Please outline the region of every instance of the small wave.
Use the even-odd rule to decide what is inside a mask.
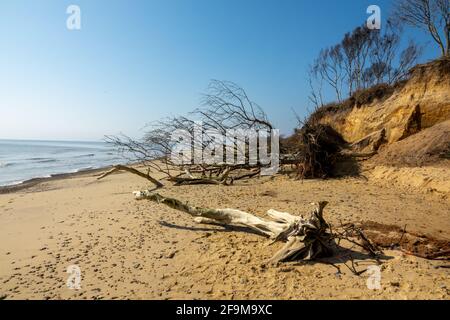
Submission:
[[[31,158],[25,159],[28,161],[32,161],[36,163],[48,163],[57,162],[58,160],[54,158],[49,158],[37,157],[33,157],[35,158]]]
[[[12,186],[19,185],[25,182],[24,180],[15,180],[17,181],[12,181],[0,182],[0,187],[7,187]]]
[[[46,160],[35,161],[38,163],[53,163],[59,161],[56,159],[44,159]]]
[[[81,172],[94,169],[94,167],[90,166],[91,167],[86,167],[80,168],[75,170],[75,172]]]
[[[82,158],[89,157],[93,157],[96,155],[94,154],[90,153],[92,154],[88,154],[76,156],[73,158]]]
[[[53,176],[51,175],[37,175],[39,176],[34,176],[30,178],[27,178],[23,180],[18,180],[6,181],[0,182],[0,187],[5,187],[14,186],[30,182],[37,181],[41,179],[51,178]]]
[[[0,168],[4,168],[9,167],[14,165],[16,163],[1,162],[0,163]]]

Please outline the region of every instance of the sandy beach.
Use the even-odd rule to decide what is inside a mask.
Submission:
[[[196,224],[188,215],[154,203],[134,200],[132,191],[150,188],[144,179],[125,173],[115,174],[97,182],[94,173],[84,173],[77,176],[47,181],[10,193],[0,195],[0,297],[6,299],[354,299],[448,299],[450,291],[450,269],[442,267],[446,261],[432,261],[409,255],[397,250],[385,250],[381,268],[381,290],[370,290],[367,286],[367,275],[356,276],[343,266],[340,275],[333,266],[321,263],[285,263],[273,266],[265,263],[280,247],[280,243],[268,245],[270,240],[242,229]],[[407,225],[408,230],[446,240],[450,239],[449,200],[437,194],[415,193],[400,188],[377,184],[362,178],[295,181],[283,175],[243,181],[231,186],[166,186],[159,193],[169,196],[175,196],[194,205],[218,208],[230,207],[260,214],[271,208],[296,214],[308,213],[312,201],[325,200],[331,202],[324,212],[330,223],[368,221],[375,221],[402,226]],[[81,290],[72,290],[66,286],[69,265],[78,265],[81,270]],[[354,258],[358,266],[364,267],[376,263],[366,255],[361,253]],[[342,261],[336,261],[342,267]]]
[[[0,302],[14,302],[15,313],[17,300],[152,300],[151,313],[182,316],[269,316],[286,312],[302,317],[305,308],[302,300],[415,300],[450,300],[450,0],[440,0],[320,1],[132,1],[6,1],[2,1],[0,107]],[[336,311],[315,306],[313,311]]]

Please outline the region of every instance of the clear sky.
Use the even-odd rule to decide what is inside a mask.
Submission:
[[[291,0],[161,0],[157,1],[103,0],[1,0],[0,6],[0,138],[41,139],[100,140],[106,134],[124,133],[136,137],[140,136],[146,123],[168,115],[184,114],[198,106],[201,96],[211,79],[227,80],[235,82],[245,88],[250,97],[264,108],[275,125],[284,132],[289,132],[296,124],[292,108],[300,115],[306,114],[308,89],[306,78],[307,67],[322,48],[337,43],[345,33],[364,23],[368,16],[365,9],[371,4],[378,4],[382,10],[382,19],[386,18],[390,10],[392,0]],[[69,31],[66,27],[66,9],[71,3],[81,7],[81,30]],[[438,50],[426,35],[412,30],[409,34],[421,43],[428,43],[422,61],[437,57]]]

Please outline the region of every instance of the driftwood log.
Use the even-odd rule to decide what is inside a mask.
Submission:
[[[328,203],[324,201],[317,203],[315,208],[310,214],[308,218],[304,218],[301,216],[296,216],[271,209],[266,212],[270,219],[264,219],[250,213],[234,209],[214,209],[197,207],[184,203],[177,199],[166,197],[150,191],[138,191],[134,192],[137,201],[144,199],[166,205],[174,209],[184,212],[193,216],[195,221],[199,223],[217,223],[225,225],[245,226],[260,234],[270,238],[274,241],[283,241],[287,243],[272,258],[269,262],[280,262],[296,260],[312,260],[316,258],[330,256],[332,253],[332,247],[334,243],[334,239],[331,233],[329,232],[330,228],[323,217],[323,210]]]

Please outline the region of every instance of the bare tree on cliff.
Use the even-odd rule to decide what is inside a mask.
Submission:
[[[309,82],[311,89],[309,98],[316,108],[322,106],[322,85],[329,85],[335,93],[335,99],[340,102],[360,89],[364,89],[384,83],[391,84],[403,79],[407,75],[409,70],[416,62],[422,49],[412,41],[401,51],[401,28],[389,20],[381,30],[370,30],[365,26],[361,26],[346,34],[339,44],[323,49],[315,60],[309,71]],[[348,91],[344,93],[344,86]]]
[[[342,67],[344,58],[340,44],[329,48],[324,49],[320,52],[319,56],[315,61],[313,65],[312,70],[316,75],[316,76],[325,81],[332,87],[335,92],[337,101],[342,101],[342,87],[344,80],[344,71]]]
[[[442,56],[450,56],[450,0],[398,0],[397,2],[394,16],[401,22],[408,25],[422,29],[429,33],[433,39],[439,46]]]
[[[402,27],[390,20],[388,20],[382,30],[371,30],[373,36],[370,39],[370,51],[368,55],[369,62],[369,66],[363,71],[362,76],[363,88],[367,88],[384,83],[389,84],[393,84],[406,77],[410,69],[416,62],[421,53],[421,47],[410,41],[400,53],[399,48],[401,44]],[[398,59],[398,63],[394,62]]]

